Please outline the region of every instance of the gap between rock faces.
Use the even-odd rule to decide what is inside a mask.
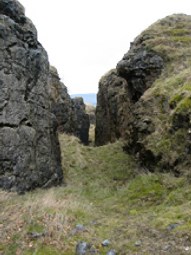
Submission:
[[[137,164],[131,156],[123,152],[121,141],[97,148],[91,147],[85,147],[78,143],[77,138],[63,134],[60,138],[62,161],[67,186],[54,188],[47,190],[38,190],[19,196],[13,193],[0,192],[0,226],[1,236],[0,252],[7,254],[74,254],[76,243],[80,240],[91,242],[100,253],[105,254],[110,249],[117,250],[119,254],[150,253],[180,254],[189,251],[191,246],[190,227],[190,185],[185,177],[177,178],[168,174],[155,173],[151,174],[146,173]],[[39,187],[48,187],[62,183],[62,172],[60,158],[60,150],[57,137],[57,121],[63,129],[68,128],[66,121],[61,124],[60,115],[62,111],[57,108],[61,106],[68,111],[80,127],[76,126],[81,130],[81,112],[70,112],[70,102],[68,108],[62,103],[66,99],[70,100],[66,93],[66,89],[55,74],[51,76],[46,52],[37,40],[36,30],[31,22],[24,16],[23,9],[16,0],[2,0],[0,3],[2,7],[0,17],[6,38],[1,38],[0,47],[5,49],[4,54],[0,55],[2,65],[1,74],[5,81],[1,81],[0,85],[3,89],[3,99],[7,102],[2,104],[0,118],[0,161],[1,167],[0,186],[13,191],[23,192]],[[158,55],[150,56],[151,51],[147,50],[138,54],[132,61],[139,68],[135,71],[128,65],[127,74],[132,80],[131,71],[135,80],[132,84],[139,96],[126,97],[132,92],[127,90],[128,82],[115,70],[111,72],[112,78],[109,82],[114,81],[114,89],[109,90],[107,96],[111,104],[103,115],[109,119],[109,123],[113,123],[113,128],[108,137],[113,141],[126,135],[125,120],[129,121],[125,114],[124,109],[131,111],[131,100],[138,100],[145,87],[149,86],[155,72],[147,70],[155,67],[158,76],[160,68],[155,65],[159,61],[159,67],[164,66]],[[175,97],[176,92],[170,100],[173,104],[175,113],[179,114],[190,106],[190,101]],[[139,135],[143,134],[151,122],[144,118],[144,126],[136,122]],[[71,236],[71,232],[77,224],[83,224],[87,230]],[[172,25],[183,18],[183,16],[172,16],[168,21]],[[104,239],[110,239],[111,245],[107,250],[102,244]],[[169,136],[161,146],[161,151],[168,147]],[[83,102],[79,99],[74,104],[84,109]],[[174,37],[173,41],[178,47],[181,38]],[[139,58],[144,62],[144,66],[139,66]],[[180,42],[185,46],[188,41],[184,39]],[[51,78],[54,85],[49,92]],[[166,108],[162,107],[161,111],[165,114]],[[121,85],[124,91],[118,90]],[[120,127],[116,128],[119,119]],[[82,131],[82,139],[86,135]],[[170,81],[173,86],[177,83]],[[130,132],[129,137],[135,133]],[[147,37],[145,41],[152,39]],[[63,92],[60,96],[59,90]],[[155,46],[155,53],[158,52]],[[169,59],[173,56],[169,54]]]

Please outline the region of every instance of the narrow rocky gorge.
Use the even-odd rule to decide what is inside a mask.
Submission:
[[[50,65],[47,53],[38,40],[37,31],[33,24],[25,15],[24,7],[16,0],[0,0],[0,255],[72,255],[88,255],[92,254],[105,255],[135,255],[139,254],[172,255],[191,254],[191,233],[190,229],[191,193],[190,177],[191,157],[191,16],[182,14],[171,15],[153,24],[139,35],[130,46],[129,50],[113,69],[100,78],[97,106],[85,104],[81,97],[71,98],[65,85],[61,80],[56,67]]]
[[[136,158],[141,168],[151,171],[173,171],[177,176],[190,167],[190,75],[190,58],[191,48],[190,37],[191,19],[190,15],[176,14],[167,17],[153,24],[138,36],[131,45],[129,50],[117,65],[100,79],[96,115],[95,145],[99,146],[122,138],[125,142],[124,150]],[[88,145],[89,139],[90,116],[86,113],[85,106],[82,98],[71,99],[67,91],[67,87],[62,83],[55,67],[50,66],[46,52],[38,40],[36,29],[33,24],[25,15],[24,7],[17,1],[13,0],[1,0],[0,5],[0,57],[1,61],[0,76],[1,93],[0,98],[0,164],[0,187],[10,190],[15,190],[20,192],[38,187],[46,187],[63,183],[63,177],[58,139],[58,133],[65,133],[77,136],[83,144]]]

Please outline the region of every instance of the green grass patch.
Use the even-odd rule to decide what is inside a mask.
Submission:
[[[185,97],[187,98],[183,98],[178,104],[176,110],[176,112],[180,112],[187,111],[191,109],[191,97]]]
[[[49,255],[67,255],[67,254],[57,250],[53,247],[46,245],[42,245],[42,246],[35,248],[32,249],[23,253],[25,255],[46,255],[44,254]]]
[[[173,28],[175,29],[171,29],[167,30],[166,34],[170,36],[181,36],[190,35],[190,30],[183,28]]]
[[[22,196],[4,192],[0,192],[0,201],[4,209],[0,211],[0,215],[5,232],[2,238],[3,245],[0,246],[0,251],[4,254],[26,254],[62,254],[67,255],[75,253],[75,245],[81,240],[91,243],[102,254],[106,254],[108,250],[113,248],[121,255],[125,249],[127,255],[137,253],[142,249],[146,250],[144,254],[149,254],[149,247],[157,243],[163,234],[164,238],[161,244],[165,242],[167,236],[178,242],[179,239],[173,236],[175,232],[179,237],[184,236],[186,232],[190,233],[191,188],[185,177],[177,178],[170,174],[154,173],[145,173],[130,156],[123,152],[121,141],[100,147],[87,147],[80,144],[76,138],[63,135],[60,138],[64,170],[67,171],[66,185],[45,190],[37,190]],[[28,232],[46,233],[45,235],[36,239],[29,237]],[[85,227],[85,231],[75,233],[75,226],[82,223]],[[180,225],[174,230],[167,233],[168,225],[176,223]],[[101,244],[104,239],[109,239],[111,243],[110,247],[104,248]],[[139,239],[142,243],[141,247],[134,245]],[[150,231],[155,231],[155,236],[150,236]]]

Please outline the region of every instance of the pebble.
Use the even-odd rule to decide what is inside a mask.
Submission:
[[[75,228],[75,230],[74,228],[71,232],[72,235],[78,234],[77,233],[86,231],[86,227],[85,229],[84,225],[80,224],[77,224]]]
[[[139,240],[135,242],[135,246],[141,246],[142,242]]]
[[[169,250],[171,247],[172,246],[168,244],[164,246],[163,249],[165,251]]]
[[[185,252],[186,251],[189,251],[191,248],[189,247],[184,247]]]
[[[85,255],[90,248],[92,246],[86,242],[82,241],[80,241],[76,246],[76,253],[74,254],[79,255]]]
[[[85,229],[84,225],[80,224],[77,224],[76,227],[77,232],[78,231],[83,231],[81,232],[85,231]]]
[[[40,232],[28,232],[27,235],[31,238],[35,239],[45,236],[45,233],[44,232],[38,233]]]
[[[91,255],[96,254],[100,254],[98,250],[92,247],[89,252]]]
[[[167,230],[172,230],[179,226],[181,224],[175,223],[171,224],[170,223],[167,227]]]
[[[117,255],[116,251],[115,250],[111,250],[107,252],[107,255]]]
[[[102,246],[109,246],[110,245],[110,241],[107,239],[102,242]]]

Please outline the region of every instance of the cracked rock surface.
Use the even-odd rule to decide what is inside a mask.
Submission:
[[[62,180],[62,175],[59,146],[56,131],[56,124],[54,115],[50,113],[50,104],[48,76],[49,76],[49,65],[47,53],[37,39],[37,33],[36,29],[32,23],[24,14],[24,9],[18,1],[10,0],[2,0],[0,3],[0,95],[0,187],[6,189],[20,192],[33,189],[37,187],[47,187],[52,185],[59,184]]]

